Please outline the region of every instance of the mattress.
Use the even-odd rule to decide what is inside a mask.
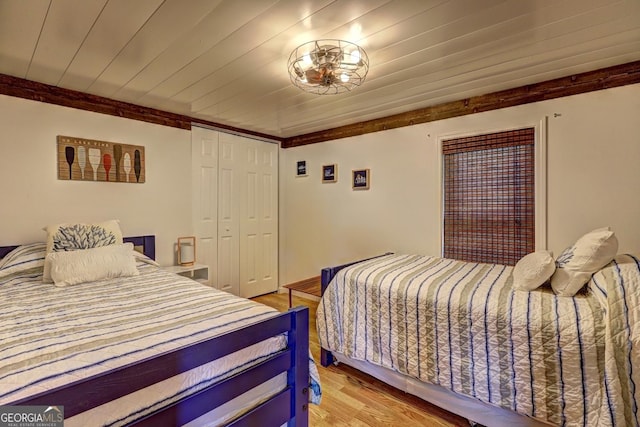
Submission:
[[[640,384],[640,375],[632,367],[640,362],[639,349],[631,344],[637,341],[640,328],[640,277],[638,259],[632,256],[620,255],[607,267],[594,275],[586,291],[572,298],[555,296],[547,287],[531,293],[511,290],[512,267],[413,255],[390,255],[354,265],[339,271],[326,290],[317,311],[318,336],[322,347],[353,359],[384,367],[415,379],[440,386],[462,395],[556,425],[619,426],[638,425],[637,403],[639,396],[634,384]]]
[[[0,405],[83,378],[197,342],[276,315],[277,311],[267,306],[201,285],[189,279],[171,274],[149,264],[138,262],[139,276],[86,283],[62,288],[42,283],[41,270],[32,270],[0,279]],[[254,364],[286,347],[286,337],[279,335],[208,364],[67,420],[68,425],[123,425]],[[248,398],[253,403],[273,394],[286,385],[286,375],[280,375],[268,386]],[[227,415],[217,413],[218,420],[227,419]],[[234,414],[238,408],[230,408],[227,412]]]

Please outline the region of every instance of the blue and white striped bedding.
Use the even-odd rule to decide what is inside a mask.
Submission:
[[[355,359],[369,362],[492,404],[557,425],[586,426],[639,426],[638,405],[640,394],[640,266],[637,258],[621,254],[609,265],[594,275],[586,291],[572,298],[555,296],[549,288],[526,292],[512,291],[512,267],[461,262],[447,259],[410,255],[390,255],[351,266],[340,271],[326,290],[317,311],[318,336],[322,347]]]
[[[2,275],[0,270],[0,405],[8,404],[18,399],[170,350],[184,346],[275,315],[277,311],[269,307],[197,284],[189,279],[165,272],[148,263],[138,262],[139,276],[86,283],[64,288],[42,283],[42,266]],[[150,389],[144,389],[127,399],[123,398],[99,408],[76,421],[75,425],[121,425],[243,369],[248,364],[255,363],[286,347],[286,337],[279,335],[192,371],[185,375],[168,380]],[[310,360],[310,368],[317,381],[317,370]]]

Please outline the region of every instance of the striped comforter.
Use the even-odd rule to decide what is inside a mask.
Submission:
[[[197,284],[189,279],[170,274],[150,265],[139,263],[140,276],[86,283],[63,288],[42,283],[42,267],[0,279],[0,405],[7,404],[20,398],[102,372],[223,333],[241,326],[271,317],[278,312],[269,307]],[[286,346],[286,337],[279,335],[192,371],[180,378],[175,377],[154,387],[142,390],[124,403],[121,399],[106,409],[99,407],[96,413],[80,414],[88,417],[73,425],[122,425],[243,369],[248,364],[256,363]],[[316,367],[311,363],[310,370],[317,375]]]
[[[572,298],[555,296],[550,289],[525,292],[511,290],[512,267],[497,265],[469,263],[425,256],[389,255],[345,268],[338,273],[325,292],[317,312],[318,334],[321,346],[354,359],[367,361],[480,400],[557,425],[584,426],[639,426],[638,403],[640,399],[640,267],[638,258],[621,254],[609,265],[594,275],[586,291]]]

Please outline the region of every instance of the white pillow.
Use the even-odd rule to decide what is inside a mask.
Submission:
[[[564,250],[556,261],[557,268],[551,279],[551,284],[555,293],[560,296],[574,296],[589,280],[592,275],[612,261],[618,251],[618,241],[614,233],[608,227],[594,230],[584,235],[572,246]]]
[[[47,259],[51,265],[51,276],[56,286],[67,286],[87,282],[118,277],[134,276],[139,274],[133,253],[133,243],[106,246],[83,250],[54,252],[47,255]]]
[[[546,282],[552,275],[556,268],[555,262],[550,252],[541,250],[526,255],[517,262],[512,272],[513,280],[512,289],[524,291],[531,291],[536,289]]]
[[[88,249],[110,245],[123,243],[123,239],[118,220],[109,220],[102,222],[93,224],[77,223],[69,223],[50,225],[43,228],[47,233],[47,242],[46,253],[62,251],[72,251],[82,249]],[[51,283],[50,263],[45,259],[43,278],[43,282],[47,283]]]

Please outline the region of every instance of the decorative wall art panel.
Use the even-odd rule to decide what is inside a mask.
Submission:
[[[368,190],[370,187],[370,169],[362,169],[360,170],[352,170],[352,186],[353,190]]]
[[[145,153],[144,146],[131,145],[65,136],[57,136],[58,158],[58,179],[71,180],[141,183],[145,183]]]
[[[337,164],[332,164],[328,165],[323,165],[322,168],[322,182],[325,183],[333,183],[337,182]]]
[[[302,160],[304,161],[297,161],[296,164],[296,176],[299,177],[306,177],[307,175],[307,170],[306,161]]]

